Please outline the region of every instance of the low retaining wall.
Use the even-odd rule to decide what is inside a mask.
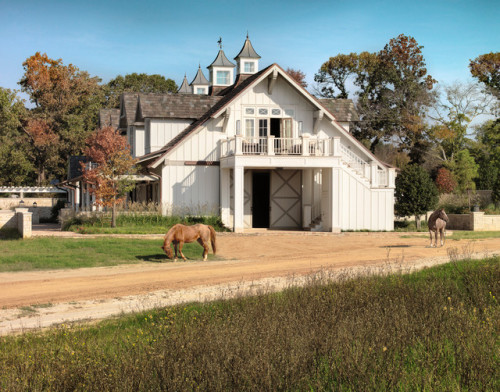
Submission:
[[[448,214],[449,220],[447,224],[446,228],[452,230],[460,230],[483,231],[500,231],[500,215],[487,215],[483,212],[475,212],[468,214]]]
[[[23,208],[29,208],[29,211],[35,214],[40,218],[44,219],[48,219],[51,217],[52,207],[56,205],[58,200],[66,201],[66,199],[52,198],[47,198],[37,197],[33,198],[25,197],[23,199],[24,204]],[[15,208],[19,207],[20,198],[12,198],[0,198],[0,212],[4,210],[12,210]],[[35,203],[36,201],[37,207],[33,207],[33,203]]]
[[[32,235],[32,213],[26,208],[16,208],[15,211],[0,211],[0,229],[6,228],[7,229],[17,229],[21,235],[22,238],[30,238]]]

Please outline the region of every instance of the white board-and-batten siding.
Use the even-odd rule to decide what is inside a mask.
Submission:
[[[171,140],[175,137],[192,123],[192,120],[180,119],[151,119],[146,121],[146,141],[145,145],[146,153],[154,152],[162,148]]]
[[[394,230],[394,210],[393,206],[394,194],[394,190],[381,188],[380,189],[370,188],[370,185],[363,181],[348,168],[335,168],[323,170],[323,182],[322,211],[324,211],[326,219],[324,225],[326,229],[357,230]],[[332,190],[330,194],[329,189]]]

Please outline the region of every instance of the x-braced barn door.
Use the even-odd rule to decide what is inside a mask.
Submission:
[[[271,203],[271,217],[270,228],[301,228],[301,170],[273,170],[271,173],[271,193],[270,197]]]

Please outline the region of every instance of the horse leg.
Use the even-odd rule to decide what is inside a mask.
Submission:
[[[438,239],[438,235],[439,229],[436,228],[435,237],[435,247],[437,248]]]
[[[432,236],[432,232],[433,231],[429,230],[430,240],[430,245],[428,246],[433,247]]]
[[[179,241],[179,252],[184,261],[188,261],[187,260],[183,253],[182,252],[182,248],[184,243],[183,241]]]
[[[441,247],[444,246],[444,229],[442,229],[444,228],[440,229],[440,239]]]
[[[204,248],[203,255],[203,261],[207,261],[207,257],[209,250],[208,241],[205,241],[201,239],[203,238],[198,238],[198,243]]]
[[[173,244],[175,253],[174,262],[177,262],[178,261],[177,248],[177,242],[174,242]]]

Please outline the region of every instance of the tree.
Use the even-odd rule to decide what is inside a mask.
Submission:
[[[332,57],[322,65],[319,71],[315,76],[314,79],[319,85],[319,95],[326,98],[337,98],[348,99],[347,80],[355,74],[359,68],[359,57],[355,52],[348,55],[342,54]],[[335,89],[339,90],[338,94],[335,93]]]
[[[380,51],[376,53],[363,52],[359,54],[339,55],[331,58],[323,64],[315,79],[319,84],[319,95],[327,97],[348,97],[346,82],[350,79],[357,89],[357,109],[361,119],[352,133],[360,140],[370,140],[372,152],[380,141],[396,142],[400,150],[408,152],[413,161],[418,162],[422,160],[423,152],[427,147],[424,133],[425,127],[424,119],[426,109],[433,103],[435,98],[431,91],[436,81],[427,72],[420,44],[413,38],[402,34],[392,40]]]
[[[156,74],[150,75],[143,73],[133,73],[122,76],[120,75],[108,82],[105,87],[106,101],[106,107],[113,108],[119,107],[119,101],[120,95],[124,92],[151,93],[175,93],[179,89],[174,80],[165,78],[164,76]]]
[[[477,188],[491,190],[494,186],[500,176],[500,119],[487,121],[477,128],[475,132],[477,142],[471,150],[476,162],[479,164],[478,177],[476,181]]]
[[[438,170],[435,182],[439,193],[449,193],[453,192],[457,185],[455,180],[451,171],[444,167],[438,168]]]
[[[306,76],[302,71],[293,69],[288,67],[286,71],[289,76],[290,76],[300,85],[304,88],[307,88],[308,85],[306,81],[305,80],[305,76]]]
[[[24,141],[25,137],[21,130],[22,124],[27,113],[23,102],[14,91],[0,87],[0,163],[0,186],[11,186],[28,185],[32,183],[33,179],[34,166],[25,145]]]
[[[475,162],[474,158],[470,154],[469,150],[465,149],[458,152],[454,161],[450,163],[450,167],[457,182],[457,192],[464,193],[476,190],[475,185],[474,178],[476,178],[478,174],[478,166]]]
[[[491,89],[493,94],[500,98],[500,52],[491,53],[478,56],[476,59],[470,61],[469,67],[472,75]]]
[[[61,59],[55,60],[51,59],[45,54],[37,52],[23,63],[25,73],[19,83],[23,91],[27,93],[35,107],[29,111],[23,130],[27,137],[27,142],[31,149],[31,155],[36,159],[37,181],[39,185],[45,184],[54,178],[59,178],[65,176],[68,159],[72,155],[81,155],[85,139],[97,123],[98,110],[102,105],[104,96],[102,88],[99,84],[100,79],[96,77],[90,77],[88,73],[80,70],[71,64],[64,66]]]
[[[438,191],[427,172],[416,164],[411,164],[406,166],[396,178],[396,183],[395,196],[396,200],[395,205],[395,211],[398,216],[415,216],[417,229],[421,229],[420,216],[430,210],[434,209],[438,200]]]
[[[111,227],[116,227],[116,205],[124,200],[126,193],[133,189],[134,184],[129,176],[134,173],[134,167],[136,160],[131,156],[129,146],[127,145],[126,138],[120,135],[118,131],[109,126],[97,130],[88,137],[86,141],[87,146],[85,150],[85,155],[90,159],[91,165],[82,164],[83,179],[91,185],[90,190],[96,197],[96,203],[99,205],[112,208],[112,216]]]
[[[470,124],[481,115],[493,113],[494,98],[488,94],[476,83],[453,83],[455,84],[443,86],[444,97],[436,102],[432,109],[429,112],[429,117],[436,123],[426,131],[429,140],[434,144],[435,148],[431,153],[444,162],[452,161],[455,154],[464,149],[471,140],[467,135],[471,133]]]

